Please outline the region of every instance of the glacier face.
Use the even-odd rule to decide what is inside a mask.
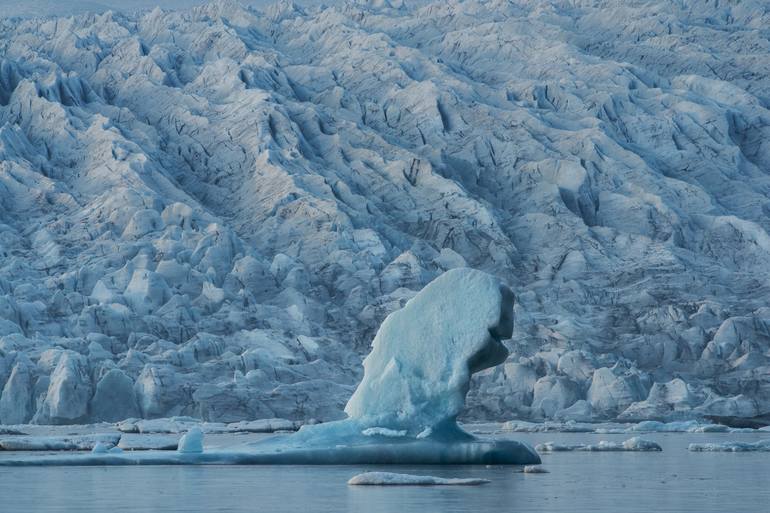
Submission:
[[[662,2],[491,0],[404,5],[386,1],[303,8],[285,1],[257,11],[226,0],[186,10],[0,20],[0,423],[114,421],[119,417],[187,415],[228,422],[254,418],[337,419],[359,378],[360,361],[381,321],[440,273],[466,265],[493,273],[511,285],[517,295],[516,322],[507,363],[474,376],[465,415],[474,418],[677,420],[705,414],[751,416],[770,411],[770,311],[765,304],[770,290],[770,46],[764,2]]]

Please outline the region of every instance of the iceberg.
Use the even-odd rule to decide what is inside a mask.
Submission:
[[[509,353],[501,341],[512,336],[514,293],[496,278],[484,272],[467,268],[456,268],[442,274],[384,320],[372,343],[372,349],[364,362],[364,377],[345,407],[348,418],[323,424],[305,425],[294,434],[223,449],[202,452],[202,430],[192,427],[181,441],[177,452],[146,451],[140,454],[91,454],[41,458],[2,459],[0,465],[121,465],[186,464],[540,464],[540,457],[532,447],[519,441],[478,439],[456,424],[468,391],[472,374],[503,362]]]
[[[469,478],[443,478],[434,476],[405,474],[386,472],[367,472],[355,476],[348,481],[349,485],[436,485],[480,485],[489,483],[490,481],[485,479]]]

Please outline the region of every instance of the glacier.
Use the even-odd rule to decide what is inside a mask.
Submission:
[[[288,0],[257,8],[223,0],[180,10],[113,11],[105,9],[68,16],[12,17],[0,8],[0,424],[69,424],[180,417],[223,423],[279,418],[298,423],[342,420],[346,402],[362,377],[360,364],[380,323],[446,270],[469,266],[496,275],[516,291],[516,324],[506,345],[506,362],[474,375],[460,419],[655,422],[764,418],[770,410],[770,236],[770,82],[769,14],[763,1],[713,2],[475,0],[436,2],[360,1],[303,7]]]

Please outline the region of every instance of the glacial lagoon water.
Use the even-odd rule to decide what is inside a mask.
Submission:
[[[662,445],[661,453],[556,453],[543,455],[543,464],[549,474],[522,474],[514,467],[456,466],[449,467],[352,465],[348,466],[67,467],[0,467],[0,512],[71,512],[75,513],[164,512],[354,512],[358,513],[505,512],[680,513],[760,513],[770,510],[770,453],[690,453],[686,447],[692,442],[754,441],[770,437],[770,433],[659,433],[641,435]],[[374,470],[435,475],[443,477],[472,477],[490,479],[492,483],[476,487],[358,487],[346,485],[349,478],[361,472]],[[603,440],[622,441],[634,435],[571,433],[514,433],[494,435],[525,441],[532,444],[548,441],[567,443],[593,443]],[[213,439],[218,446],[240,442],[232,436]],[[0,458],[19,456],[0,452]]]

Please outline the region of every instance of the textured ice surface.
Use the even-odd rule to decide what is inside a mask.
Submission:
[[[584,423],[571,421],[563,422],[550,421],[541,423],[522,421],[507,421],[500,426],[502,431],[521,432],[569,432],[578,433],[582,432],[591,433],[648,433],[661,432],[684,433],[753,432],[757,430],[750,428],[733,428],[725,425],[699,422],[694,420],[664,423],[657,421],[645,421],[637,423]]]
[[[5,438],[0,438],[0,450],[13,451],[76,451],[91,450],[100,444],[107,446],[107,448],[117,445],[121,437],[119,434],[97,434],[95,435],[51,436],[16,436]]]
[[[747,442],[733,441],[718,443],[691,443],[688,448],[691,452],[770,452],[770,440],[761,440],[754,442]]]
[[[466,266],[487,270],[512,285],[518,296],[517,320],[507,362],[473,378],[464,414],[469,418],[680,420],[709,415],[752,417],[770,410],[770,308],[770,176],[770,49],[766,1],[625,2],[541,0],[447,2],[346,2],[307,10],[285,1],[256,11],[226,0],[183,11],[107,12],[49,19],[0,20],[0,423],[75,422],[181,416],[226,423],[263,418],[337,420],[360,377],[359,364],[380,322],[444,270]],[[13,2],[14,11],[36,11],[36,3]]]
[[[575,451],[598,452],[608,452],[631,451],[635,452],[662,451],[661,446],[655,442],[637,437],[634,437],[623,442],[601,441],[596,444],[560,444],[552,442],[541,443],[536,446],[537,452],[552,452]]]
[[[487,479],[467,478],[445,478],[433,476],[404,474],[388,472],[367,472],[355,476],[348,481],[348,485],[479,485],[491,482]]]
[[[464,404],[472,374],[502,363],[509,353],[500,340],[510,338],[513,328],[514,297],[512,291],[491,275],[465,268],[447,271],[424,288],[401,309],[389,315],[381,325],[372,343],[372,350],[364,361],[364,377],[344,409],[351,418],[376,428],[403,429],[414,436],[428,428],[436,435],[440,429],[453,429]]]

